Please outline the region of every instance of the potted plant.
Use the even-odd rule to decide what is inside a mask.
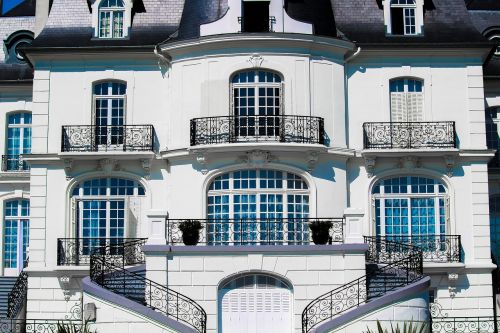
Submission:
[[[185,220],[179,224],[179,229],[181,230],[182,234],[182,238],[185,245],[197,245],[199,241],[200,235],[200,230],[202,229],[202,225],[199,221],[195,220]]]
[[[322,245],[327,244],[330,236],[329,231],[333,224],[331,221],[323,221],[315,220],[317,221],[310,222],[309,225],[313,242],[318,245]]]

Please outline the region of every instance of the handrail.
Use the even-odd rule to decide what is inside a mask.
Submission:
[[[123,242],[123,250],[121,255],[109,255],[112,244],[92,252],[90,259],[90,276],[91,280],[100,286],[112,291],[166,315],[178,321],[181,321],[192,327],[200,333],[206,333],[207,314],[200,305],[190,298],[144,277],[138,274],[126,270],[124,267],[132,262],[138,263],[136,256],[128,259],[127,254],[136,252],[139,241]],[[132,251],[127,250],[131,247]]]
[[[82,320],[56,319],[18,319],[2,318],[0,321],[0,333],[52,333],[57,332],[59,323],[61,325],[66,324],[70,324],[75,327],[76,326],[78,331],[82,326]]]
[[[19,312],[23,307],[27,298],[28,284],[28,276],[26,272],[22,271],[17,278],[15,283],[12,289],[8,295],[8,299],[7,318],[14,319],[19,313]]]
[[[328,292],[318,297],[309,303],[302,312],[302,331],[305,333],[309,332],[322,322],[328,320],[362,304],[374,298],[379,297],[388,292],[413,283],[423,278],[423,259],[421,250],[417,247],[400,243],[375,239],[375,243],[371,237],[365,237],[365,242],[369,242],[369,249],[367,253],[367,261],[374,260],[375,263],[385,265],[382,267],[378,267],[372,272]],[[370,289],[370,282],[377,279],[377,277],[383,277],[383,284],[378,286],[374,289]],[[374,252],[383,252],[384,249],[395,253],[387,255],[378,255]],[[406,255],[401,258],[399,254],[402,249]],[[393,278],[390,282],[386,277],[389,273]]]

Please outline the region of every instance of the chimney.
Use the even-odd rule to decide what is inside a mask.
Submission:
[[[34,29],[34,33],[35,37],[37,37],[43,29],[48,19],[49,11],[49,1],[51,0],[37,0],[36,3],[35,25]]]

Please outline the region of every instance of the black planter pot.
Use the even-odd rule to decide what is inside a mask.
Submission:
[[[192,232],[183,232],[182,236],[183,242],[185,245],[192,246],[197,245],[199,241],[199,230]]]
[[[311,236],[314,243],[314,244],[319,245],[324,245],[328,243],[329,237],[329,233],[327,232],[312,232]]]

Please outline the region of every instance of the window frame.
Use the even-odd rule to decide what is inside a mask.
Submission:
[[[102,0],[98,2],[96,22],[96,37],[99,39],[121,39],[125,38],[129,34],[125,33],[129,26],[127,16],[130,16],[126,3],[127,0],[114,0],[117,2],[121,2],[122,6],[104,6],[103,3],[111,0]],[[104,36],[102,33],[105,27],[103,27],[102,22],[102,13],[109,13],[109,24],[106,26],[109,32],[109,36]],[[115,17],[119,12],[121,15],[121,35],[115,35]]]
[[[390,121],[395,123],[400,122],[421,122],[425,121],[425,84],[424,80],[419,78],[413,77],[397,77],[389,79],[389,101]],[[393,102],[393,93],[395,94],[400,93],[404,94],[405,101],[404,104],[404,109],[405,115],[401,116],[407,120],[398,121],[394,120],[394,114],[395,112]],[[411,104],[408,100],[408,97],[415,93],[415,97],[418,97],[417,94],[421,94],[421,99],[420,110],[419,114],[410,114],[410,108]],[[403,81],[403,91],[392,91],[393,84]],[[410,91],[410,82],[419,83],[421,91]],[[416,118],[416,120],[410,120],[410,118]]]
[[[27,198],[14,198],[3,201],[3,216],[2,259],[2,265],[4,269],[4,275],[11,276],[17,276],[20,271],[24,268],[24,263],[29,255],[29,242],[30,220],[30,200]],[[7,252],[6,245],[7,247],[6,238],[7,237],[6,224],[7,220],[16,222],[15,232],[16,244],[15,254],[16,258],[16,266],[7,265],[6,256]],[[12,203],[16,202],[17,215],[7,215],[7,209],[8,203]],[[27,214],[23,214],[23,203],[27,203]],[[24,248],[26,248],[26,255],[24,255]],[[24,232],[26,227],[26,236]]]
[[[384,16],[384,21],[386,28],[386,36],[391,37],[416,37],[423,36],[424,32],[424,0],[383,0]],[[395,34],[393,24],[394,22],[393,9],[401,8],[402,22],[402,33]],[[414,24],[410,25],[407,22],[407,18],[412,19]],[[411,31],[407,32],[407,27],[415,27]],[[408,16],[410,9],[414,16]]]

